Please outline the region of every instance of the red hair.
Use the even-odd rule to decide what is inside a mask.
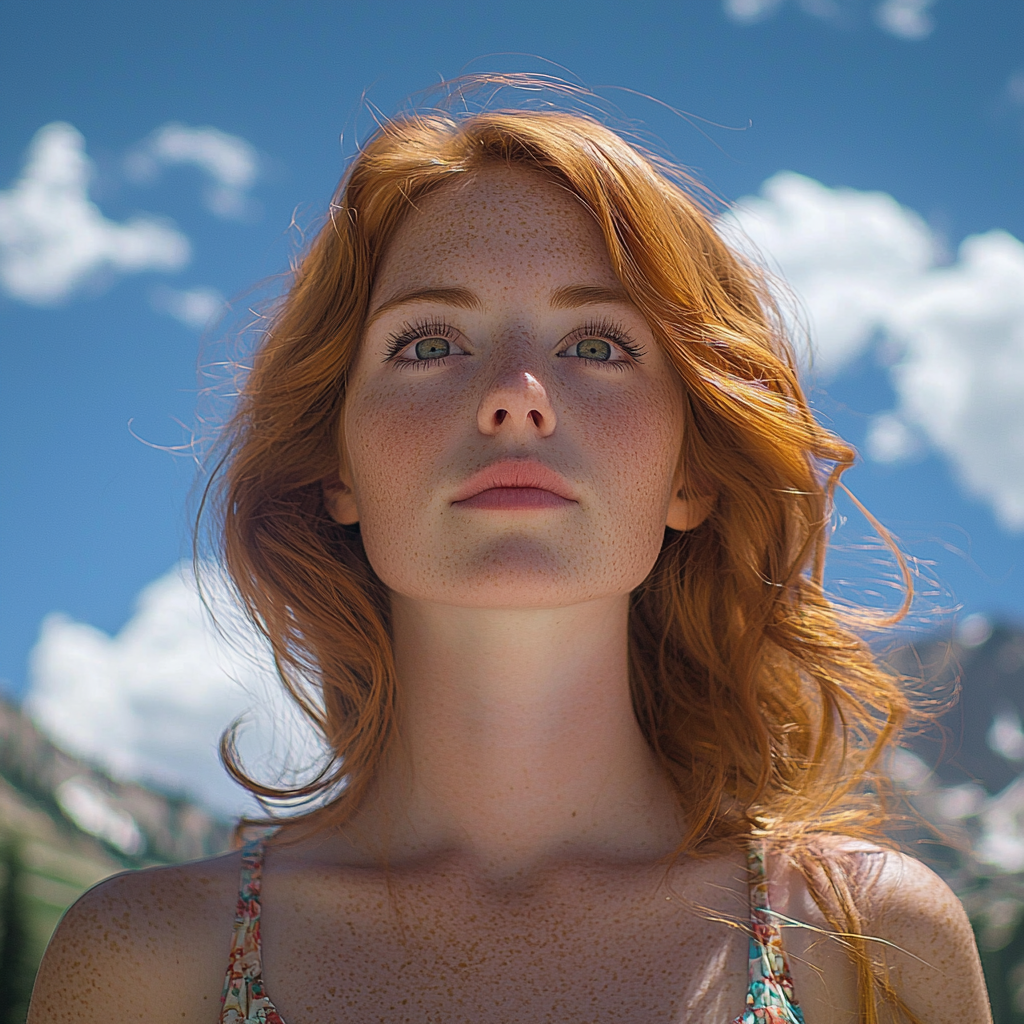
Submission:
[[[685,383],[684,477],[696,492],[716,495],[709,518],[688,534],[667,530],[655,567],[630,600],[629,643],[633,705],[643,734],[675,788],[687,827],[681,851],[758,832],[792,840],[811,831],[879,838],[887,819],[880,759],[909,710],[908,697],[854,629],[858,621],[826,596],[822,581],[834,490],[856,455],[851,447],[815,421],[799,382],[793,351],[761,271],[723,242],[698,188],[684,174],[585,115],[512,109],[469,114],[408,114],[384,123],[352,161],[332,201],[329,218],[295,266],[290,288],[270,320],[224,436],[224,457],[216,480],[223,560],[251,617],[273,647],[281,677],[337,756],[316,780],[294,788],[265,787],[246,777],[229,738],[224,745],[227,767],[238,780],[267,801],[321,798],[300,820],[308,829],[345,821],[358,808],[389,744],[397,700],[387,593],[366,558],[357,529],[337,525],[325,510],[321,481],[337,470],[347,376],[356,356],[378,265],[403,218],[420,200],[487,163],[531,168],[576,195],[601,228],[614,271]],[[847,912],[841,930],[858,932]]]

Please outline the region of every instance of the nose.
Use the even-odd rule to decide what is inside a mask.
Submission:
[[[548,437],[554,430],[558,420],[545,388],[533,374],[525,371],[519,371],[499,381],[485,394],[478,408],[477,420],[480,432],[493,437],[501,432],[526,436]]]

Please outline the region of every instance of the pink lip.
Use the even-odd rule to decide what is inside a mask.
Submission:
[[[453,503],[463,507],[493,510],[525,510],[563,507],[576,501],[571,488],[562,476],[539,462],[506,460],[484,468],[471,476],[453,498]]]

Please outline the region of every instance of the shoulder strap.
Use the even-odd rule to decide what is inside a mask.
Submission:
[[[782,944],[781,928],[770,906],[767,876],[765,863],[766,851],[764,843],[751,840],[747,850],[750,910],[749,983],[744,1011],[733,1024],[751,1024],[768,1020],[782,1024],[804,1024],[803,1017],[794,993],[792,981]],[[765,1014],[765,1010],[775,1010],[772,1015]]]
[[[257,1021],[269,1024],[284,1024],[263,988],[260,929],[262,871],[265,851],[264,837],[260,836],[247,842],[242,849],[239,889],[231,947],[221,1000],[222,1006],[220,1018],[221,1024],[244,1024]]]

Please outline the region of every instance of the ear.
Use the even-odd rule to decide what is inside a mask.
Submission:
[[[326,509],[333,520],[342,525],[352,525],[359,521],[359,516],[354,493],[350,485],[342,479],[340,473],[336,473],[331,476],[324,478],[321,483]]]
[[[713,494],[687,495],[677,480],[668,509],[666,524],[670,529],[682,532],[691,530],[702,524],[710,513],[717,496]]]

